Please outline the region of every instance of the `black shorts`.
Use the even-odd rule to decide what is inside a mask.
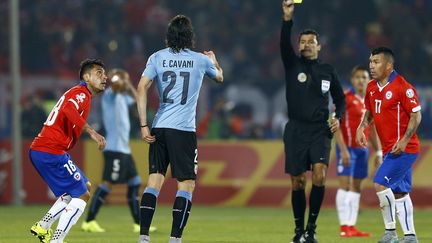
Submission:
[[[291,121],[286,124],[284,133],[285,161],[285,172],[294,176],[297,176],[311,169],[312,165],[316,163],[323,163],[328,165],[329,161],[332,135],[327,124],[306,124],[295,121]]]
[[[191,179],[195,181],[198,167],[197,158],[197,141],[195,132],[181,131],[181,130],[166,128],[153,128],[150,133],[156,136],[156,141],[150,145],[149,152],[149,173],[159,173],[165,175],[169,164],[171,168],[172,177],[181,181]]]
[[[118,152],[106,151],[103,152],[105,163],[103,174],[103,180],[110,182],[114,184],[119,183],[126,183],[130,179],[134,178],[137,174],[136,166],[131,154],[126,154]]]

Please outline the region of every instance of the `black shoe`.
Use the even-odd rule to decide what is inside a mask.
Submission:
[[[314,224],[308,224],[305,232],[303,238],[304,236],[304,243],[318,243],[317,239],[316,238],[316,231],[315,233],[316,225]]]
[[[302,243],[303,241],[302,242],[304,231],[305,230],[298,228],[295,229],[295,234],[291,242],[292,243]]]

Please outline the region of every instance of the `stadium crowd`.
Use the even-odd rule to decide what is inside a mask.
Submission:
[[[76,80],[76,68],[84,57],[100,57],[108,67],[122,67],[131,74],[131,78],[136,85],[149,55],[162,47],[166,26],[172,16],[182,13],[191,17],[197,30],[197,50],[202,51],[211,46],[217,54],[224,69],[227,85],[221,88],[208,84],[203,91],[199,113],[198,135],[205,138],[271,138],[280,137],[280,125],[284,120],[284,114],[274,109],[274,102],[269,102],[264,118],[255,118],[256,108],[247,102],[231,102],[229,93],[230,86],[251,87],[257,90],[268,100],[272,100],[283,87],[283,70],[279,52],[280,9],[278,5],[270,5],[264,0],[249,1],[233,0],[216,1],[202,0],[177,1],[173,0],[108,0],[104,1],[86,0],[22,0],[20,5],[21,47],[22,72],[28,80],[27,85],[32,86],[32,76],[49,76],[58,80]],[[393,48],[399,61],[396,66],[415,86],[423,87],[428,98],[423,98],[424,116],[423,124],[432,124],[430,103],[432,96],[429,79],[432,75],[432,22],[430,18],[432,2],[425,0],[375,0],[353,1],[335,0],[329,1],[307,0],[298,8],[294,33],[306,27],[316,28],[321,35],[320,40],[325,47],[320,55],[322,60],[334,64],[343,83],[347,86],[351,68],[357,64],[367,65],[370,48],[380,45],[387,45]],[[8,73],[9,48],[8,41],[8,5],[6,0],[0,4],[0,20],[2,24],[0,31],[0,74],[4,76]],[[39,102],[56,95],[59,91],[54,89],[35,92],[41,97],[26,97],[23,102]],[[423,137],[432,137],[431,131],[422,125],[418,134]],[[23,119],[29,121],[40,116],[34,116],[28,111]],[[157,109],[157,95],[154,90],[152,110]],[[4,83],[1,87],[3,94],[11,87]],[[139,127],[132,130],[132,136],[139,136]],[[93,123],[99,123],[97,115],[93,115]],[[8,131],[0,129],[3,137]],[[131,115],[136,121],[136,111]],[[25,131],[30,137],[31,131]],[[26,107],[33,107],[26,103]]]

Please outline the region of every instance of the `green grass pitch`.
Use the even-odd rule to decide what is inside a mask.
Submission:
[[[274,208],[230,208],[194,206],[187,226],[183,236],[183,243],[200,243],[205,242],[230,243],[248,242],[265,243],[289,243],[293,232],[293,222],[291,209]],[[97,220],[107,231],[106,233],[94,234],[82,232],[80,228],[81,223],[87,212],[73,228],[66,239],[67,243],[136,243],[139,235],[132,233],[132,220],[127,207],[113,206],[106,206],[102,208]],[[339,228],[335,209],[323,209],[318,220],[318,239],[320,243],[344,242],[353,243],[377,242],[383,231],[383,225],[381,216],[378,209],[372,209],[362,210],[359,216],[358,227],[362,230],[370,232],[374,235],[368,238],[341,238],[337,235]],[[30,206],[20,207],[0,206],[0,242],[10,243],[39,242],[36,238],[29,233],[30,226],[49,208],[45,206]],[[159,230],[151,235],[152,243],[168,242],[171,224],[171,209],[167,206],[159,206],[154,219],[154,224]],[[420,242],[432,242],[432,232],[430,228],[432,224],[432,210],[424,210],[416,209],[415,214],[416,229]],[[398,234],[402,235],[399,227]]]

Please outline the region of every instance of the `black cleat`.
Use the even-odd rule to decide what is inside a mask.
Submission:
[[[291,242],[292,243],[302,243],[303,241],[302,242],[303,238],[304,230],[299,228],[296,228],[295,230],[295,234]]]
[[[316,238],[316,231],[315,233],[316,225],[314,224],[308,224],[305,232],[303,236],[303,238],[304,238],[302,242],[307,243],[318,243],[317,239]]]

